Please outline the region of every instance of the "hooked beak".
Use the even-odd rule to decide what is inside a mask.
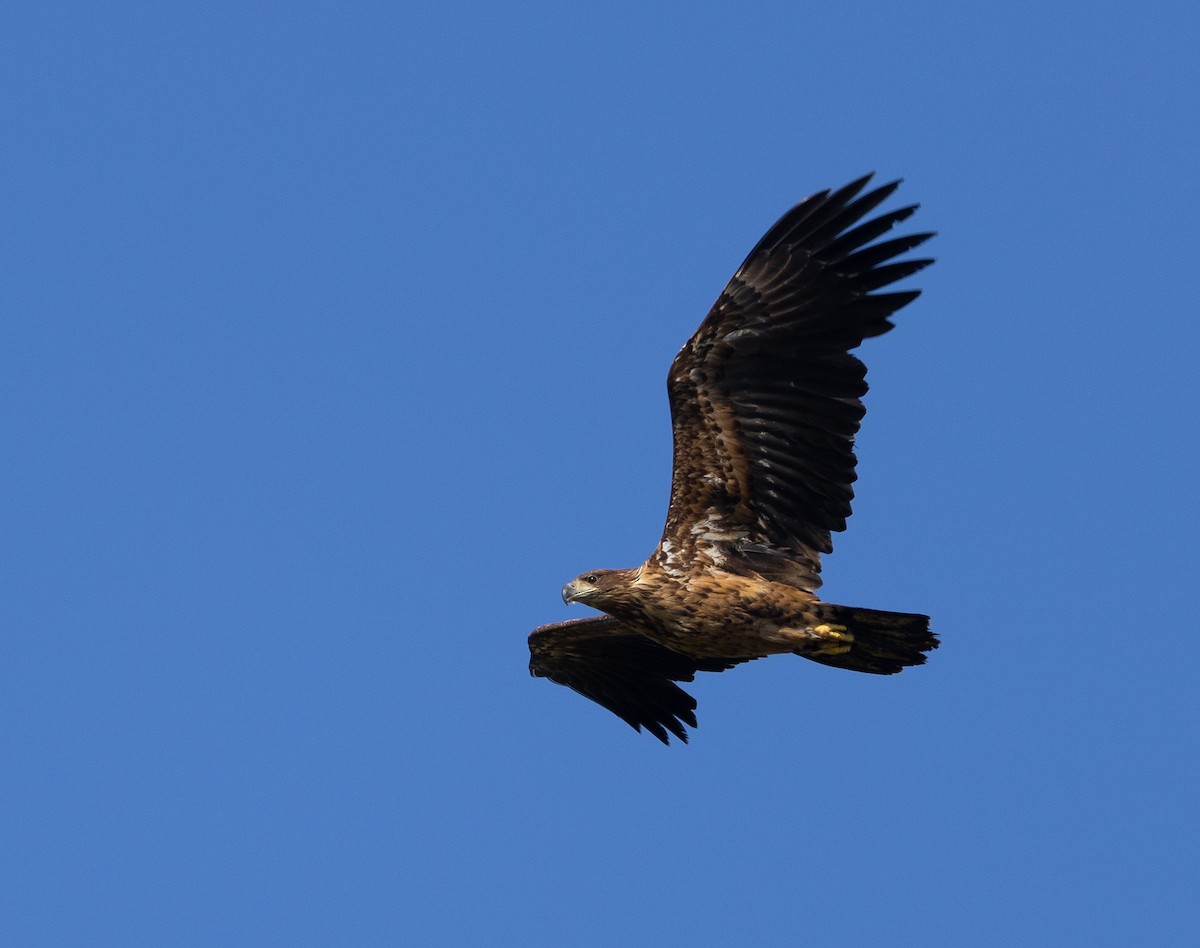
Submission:
[[[576,589],[575,582],[574,580],[563,587],[561,592],[562,598],[565,604],[569,604],[575,601],[574,596]]]

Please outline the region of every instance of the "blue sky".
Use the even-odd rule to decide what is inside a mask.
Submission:
[[[454,944],[1183,945],[1196,929],[1196,426],[1199,16],[1191,5],[737,4],[60,4],[11,4],[0,44],[2,155],[0,637],[0,943],[25,946]],[[528,630],[573,615],[558,599],[562,583],[587,568],[638,564],[659,537],[671,468],[665,369],[752,243],[795,200],[873,169],[923,206],[913,224],[938,231],[920,299],[860,352],[871,368],[855,515],[823,573],[831,601],[930,614],[945,643],[927,666],[885,680],[777,658],[697,681],[700,727],[689,746],[663,747],[580,697],[526,674]]]

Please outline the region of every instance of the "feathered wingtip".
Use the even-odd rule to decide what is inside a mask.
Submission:
[[[723,671],[744,660],[689,658],[659,645],[617,620],[606,616],[595,616],[542,626],[529,635],[530,673],[566,686],[614,713],[637,731],[644,729],[666,745],[672,735],[686,744],[688,740],[687,727],[696,728],[696,700],[675,682],[691,682],[698,671]]]
[[[816,256],[829,263],[844,259],[910,217],[921,206],[914,203],[888,212],[858,226],[854,226],[895,192],[903,181],[897,179],[860,194],[874,176],[873,171],[835,190],[826,189],[809,196],[787,211],[762,237],[747,256],[743,266],[760,253],[772,254],[783,248],[799,246],[824,247]],[[873,247],[871,257],[859,258],[860,270],[873,266],[913,248],[936,235],[934,231],[905,236],[889,243],[886,251]],[[910,272],[915,272],[933,260],[905,262],[904,266],[916,265]]]

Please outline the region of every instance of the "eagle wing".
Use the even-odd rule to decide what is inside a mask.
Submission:
[[[697,671],[720,672],[748,659],[698,659],[681,655],[638,633],[632,626],[607,616],[596,616],[544,625],[529,634],[530,673],[566,686],[610,710],[640,732],[643,727],[665,744],[669,743],[668,731],[686,744],[688,739],[684,724],[696,728],[695,699],[674,683],[692,681]]]
[[[831,532],[846,529],[856,475],[853,442],[864,412],[865,366],[848,351],[893,327],[888,318],[919,295],[919,291],[872,292],[925,268],[928,258],[889,262],[933,236],[923,233],[874,242],[917,209],[911,205],[859,223],[898,187],[899,181],[862,193],[870,174],[836,191],[821,191],[792,208],[765,234],[729,282],[699,328],[675,358],[668,376],[674,443],[672,490],[666,526],[655,560],[668,572],[683,573],[704,562],[735,572],[749,572],[811,590],[819,588],[820,554],[832,551]]]

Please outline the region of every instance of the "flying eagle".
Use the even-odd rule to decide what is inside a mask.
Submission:
[[[792,653],[826,665],[875,674],[892,674],[925,662],[925,653],[939,646],[927,616],[832,605],[819,601],[821,554],[832,552],[831,532],[845,530],[855,476],[854,438],[864,414],[865,366],[848,351],[892,328],[889,317],[918,296],[920,291],[874,292],[923,269],[931,259],[895,260],[933,235],[926,233],[875,241],[917,209],[912,205],[860,222],[897,189],[899,181],[863,193],[871,174],[834,191],[821,191],[793,207],[766,233],[728,283],[700,327],[675,357],[668,374],[674,453],[670,503],[661,542],[643,565],[630,569],[596,569],[581,574],[562,589],[563,601],[584,603],[606,614],[541,626],[529,636],[531,674],[568,686],[668,744],[669,733],[687,742],[686,726],[696,727],[695,700],[675,684],[771,654]]]

